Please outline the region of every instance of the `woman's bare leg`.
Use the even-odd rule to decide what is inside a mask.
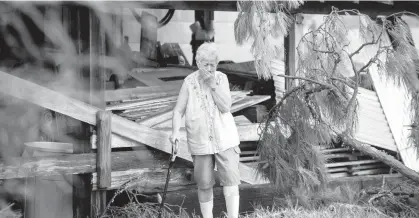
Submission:
[[[204,218],[213,218],[213,188],[205,189],[199,189],[198,187],[198,198],[200,203],[201,213],[203,217]]]
[[[225,199],[228,217],[229,218],[238,218],[239,210],[239,205],[240,201],[239,190],[238,186],[224,186],[223,188],[223,192]]]

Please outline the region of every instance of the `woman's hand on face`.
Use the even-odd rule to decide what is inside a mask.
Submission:
[[[205,70],[203,70],[204,75],[203,76],[203,80],[207,85],[211,87],[215,85],[215,74],[213,73],[211,73]]]

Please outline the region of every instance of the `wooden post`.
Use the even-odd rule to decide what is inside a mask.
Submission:
[[[111,116],[110,112],[106,111],[99,111],[96,116],[97,120],[97,132],[98,136],[97,143],[97,157],[96,161],[97,167],[97,181],[98,190],[95,194],[95,199],[96,197],[94,208],[94,212],[96,215],[100,215],[105,212],[106,206],[106,189],[111,186]]]
[[[296,50],[299,42],[300,42],[302,36],[301,29],[302,22],[303,18],[303,14],[297,14],[295,15],[294,16],[295,20],[293,24],[291,24],[288,34],[285,38],[284,41],[284,45],[285,53],[284,57],[285,69],[285,75],[296,76],[296,71],[298,64],[298,55]],[[296,82],[288,79],[285,79],[285,90],[290,90]]]
[[[71,2],[66,2],[61,4],[62,14],[62,21],[69,35],[75,44],[77,49],[77,54],[81,55],[85,43],[89,42],[90,35],[89,31],[90,23],[85,21],[89,18],[90,12],[88,8],[79,4]],[[91,192],[92,188],[91,179],[92,174],[74,174],[72,180],[73,178],[73,217],[78,218],[86,218],[91,216],[90,208]],[[90,124],[84,122],[80,122],[80,126],[71,133],[74,137],[74,154],[89,153],[91,152],[90,145],[90,134],[91,136]],[[80,83],[84,84],[91,80],[88,70],[79,69],[77,73]],[[84,96],[77,94],[77,98],[89,104],[93,104],[92,102],[85,100]],[[88,92],[94,92],[93,88],[87,87],[86,88]],[[79,66],[83,65],[80,62]]]
[[[284,42],[285,56],[284,54],[285,71],[285,75],[294,75],[295,73],[296,50],[295,27],[295,23],[292,23],[290,27],[288,35],[285,37]],[[285,79],[285,90],[289,90],[292,86],[289,79]]]
[[[90,34],[90,73],[89,77],[90,83],[90,104],[96,107],[104,110],[106,105],[105,100],[105,93],[104,95],[106,76],[106,72],[101,63],[103,63],[103,58],[106,53],[106,37],[104,29],[100,20],[98,16],[94,10],[90,8],[89,18]],[[90,217],[98,217],[105,208],[106,204],[106,190],[93,191],[90,189],[91,193],[90,204]],[[98,163],[98,167],[105,167]],[[97,123],[98,131],[100,128],[98,123]],[[108,131],[110,131],[110,123],[109,126]],[[106,182],[102,185],[106,186]],[[103,136],[99,136],[100,139]],[[98,172],[101,170],[98,168]],[[110,138],[107,140],[110,141]],[[109,176],[110,178],[110,171]]]
[[[99,111],[97,114],[97,129],[98,133],[97,148],[97,161],[98,183],[98,188],[108,188],[111,183],[111,179],[110,175],[111,171],[111,164],[110,160],[111,154],[111,113],[108,111]]]

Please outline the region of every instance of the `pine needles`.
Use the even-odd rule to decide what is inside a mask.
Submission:
[[[326,179],[324,163],[318,152],[318,146],[331,146],[334,138],[342,136],[353,141],[358,119],[358,106],[357,97],[360,87],[364,83],[370,69],[378,69],[380,74],[395,80],[397,85],[405,84],[413,97],[411,105],[414,111],[415,125],[411,135],[415,145],[419,145],[419,104],[418,100],[419,82],[417,75],[418,56],[415,48],[411,43],[411,36],[403,20],[399,18],[399,14],[374,20],[356,10],[340,10],[333,8],[332,12],[324,18],[324,22],[315,29],[305,34],[297,46],[298,64],[295,76],[280,75],[293,85],[291,89],[285,93],[281,101],[271,110],[264,123],[258,149],[261,159],[267,163],[260,167],[259,171],[268,178],[281,190],[288,190],[292,187],[314,189],[321,186]],[[264,1],[257,4],[253,2],[243,3],[235,26],[237,43],[241,43],[250,37],[254,38],[253,49],[256,59],[255,64],[259,75],[264,78],[269,78],[270,59],[275,56],[272,50],[275,46],[266,39],[272,35],[272,30],[266,32],[263,25],[268,25],[259,19],[256,23],[260,22],[259,29],[255,27],[255,16],[262,17],[267,8],[273,5]],[[274,26],[278,32],[286,35],[289,19],[285,18],[286,11],[282,5],[282,9],[276,12],[280,18],[275,20],[284,24]],[[356,23],[359,29],[348,28],[348,20]],[[359,37],[361,43],[353,43],[353,36]]]
[[[251,51],[254,54],[256,70],[260,78],[269,79],[271,76],[271,72],[270,65],[272,60],[277,57],[282,48],[279,46],[274,44],[274,41],[280,37],[286,36],[290,25],[292,24],[293,20],[289,12],[291,10],[297,8],[304,2],[300,0],[293,0],[289,1],[238,1],[238,5],[239,13],[234,25],[236,43],[241,45],[247,41],[253,40]]]

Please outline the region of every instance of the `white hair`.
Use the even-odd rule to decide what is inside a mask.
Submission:
[[[197,62],[201,62],[203,60],[207,60],[215,58],[217,63],[218,63],[218,51],[215,43],[211,42],[209,42],[211,43],[205,42],[197,49],[196,60]]]

